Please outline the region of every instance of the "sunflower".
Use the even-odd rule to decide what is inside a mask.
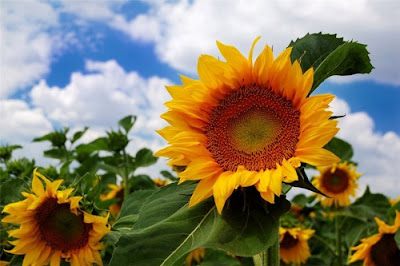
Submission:
[[[114,199],[118,199],[118,201],[110,206],[109,209],[112,216],[115,217],[120,213],[123,200],[124,200],[124,186],[122,185],[120,186],[112,184],[107,185],[111,189],[108,193],[100,195],[100,199],[104,201],[107,200]]]
[[[187,258],[186,259],[186,265],[188,266],[192,265],[192,263],[193,261],[198,264],[201,262],[202,258],[204,258],[205,254],[205,249],[201,248],[199,248],[190,252]]]
[[[247,60],[235,47],[216,42],[227,63],[208,55],[202,55],[198,62],[198,73],[200,81],[181,76],[183,85],[166,86],[173,99],[165,104],[170,109],[160,117],[171,124],[157,132],[169,142],[169,146],[157,152],[156,156],[170,157],[169,166],[186,166],[185,170],[177,174],[181,183],[187,180],[200,180],[189,202],[190,207],[213,195],[219,213],[221,213],[226,201],[237,187],[255,186],[265,200],[274,204],[274,196],[281,194],[282,182],[292,182],[298,179],[296,170],[302,162],[317,166],[328,165],[341,160],[332,153],[322,148],[338,132],[337,121],[329,119],[333,112],[327,110],[334,96],[328,94],[308,97],[313,81],[314,72],[312,68],[303,74],[300,65],[296,60],[292,65],[290,57],[292,48],[288,48],[274,60],[271,48],[266,46],[253,64],[253,49],[259,37],[253,43]]]
[[[16,247],[7,252],[19,255],[25,255],[22,265],[42,265],[47,264],[56,265],[60,265],[62,257],[73,265],[91,265],[95,263],[102,266],[102,260],[99,252],[104,246],[99,242],[103,236],[109,232],[107,225],[108,217],[103,217],[95,216],[79,210],[79,202],[82,197],[75,196],[69,197],[74,189],[57,190],[64,180],[57,180],[52,182],[42,175],[35,169],[33,173],[32,188],[33,194],[21,192],[26,199],[18,202],[9,204],[5,206],[3,212],[10,214],[1,221],[8,223],[12,223],[21,224],[18,229],[8,231],[10,237],[18,239],[9,242]],[[45,189],[40,178],[46,183]]]
[[[330,166],[322,168],[318,168],[321,174],[313,179],[312,184],[321,191],[332,198],[328,198],[323,196],[317,193],[317,197],[321,202],[321,206],[330,206],[335,205],[336,207],[341,206],[346,206],[350,205],[350,197],[355,196],[358,185],[356,182],[361,174],[357,172],[356,166],[354,164],[343,162],[338,164],[334,164]]]
[[[310,256],[310,249],[308,243],[308,239],[312,237],[315,231],[310,229],[303,230],[299,227],[289,228],[280,227],[279,231],[280,253],[280,257],[286,264],[293,263],[299,264],[301,263],[305,263]]]
[[[162,187],[167,185],[171,182],[169,180],[165,180],[157,178],[152,180],[154,181],[154,184],[158,187]]]
[[[367,238],[361,239],[361,244],[355,247],[350,248],[356,251],[349,259],[349,264],[359,260],[364,260],[363,266],[378,266],[382,265],[389,266],[396,266],[400,265],[400,250],[396,243],[395,238],[395,233],[399,230],[400,226],[400,212],[396,210],[396,216],[395,220],[394,225],[390,226],[383,221],[378,218],[374,218],[379,228],[379,233],[371,236]]]
[[[393,207],[394,206],[399,202],[400,202],[400,197],[396,198],[398,199],[394,199],[390,198],[388,199],[391,206]]]

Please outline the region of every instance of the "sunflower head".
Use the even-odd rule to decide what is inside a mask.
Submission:
[[[198,73],[200,81],[181,76],[183,85],[166,87],[173,99],[165,104],[169,109],[162,117],[171,124],[158,132],[169,142],[169,146],[157,152],[156,155],[170,158],[169,165],[186,169],[178,174],[180,183],[189,180],[200,180],[191,198],[189,205],[193,206],[213,195],[219,213],[221,213],[226,201],[237,187],[255,186],[265,201],[274,203],[276,197],[282,193],[282,182],[292,182],[299,179],[295,170],[302,162],[317,166],[328,165],[341,160],[332,153],[322,148],[338,132],[337,121],[328,120],[332,113],[327,109],[334,96],[326,95],[307,97],[312,86],[314,70],[310,69],[304,73],[297,61],[292,63],[290,57],[292,48],[288,48],[274,60],[271,47],[266,46],[253,64],[253,49],[259,38],[254,41],[247,59],[234,47],[217,42],[218,47],[226,62],[208,55],[202,55],[198,62]]]
[[[356,251],[349,259],[349,263],[351,263],[360,260],[364,261],[364,266],[378,266],[382,265],[389,266],[393,266],[400,265],[400,250],[394,238],[400,227],[400,212],[396,210],[396,217],[393,225],[390,226],[383,221],[378,218],[374,218],[378,226],[378,233],[367,238],[361,239],[361,244],[350,249]]]
[[[109,232],[107,225],[108,217],[101,217],[92,215],[79,209],[79,202],[82,198],[77,196],[69,197],[73,189],[58,190],[59,187],[63,180],[57,180],[52,182],[42,175],[35,169],[33,174],[32,187],[32,193],[21,192],[26,199],[19,202],[9,204],[5,206],[3,212],[9,213],[1,222],[20,224],[19,228],[8,231],[10,237],[17,239],[9,242],[15,247],[8,252],[18,255],[25,255],[23,265],[42,265],[50,263],[52,265],[60,265],[61,258],[64,258],[73,265],[90,265],[94,263],[102,265],[102,261],[99,251],[102,247],[100,241],[103,236]],[[42,181],[47,185],[44,187]]]
[[[156,178],[157,179],[153,179],[154,183],[157,187],[162,187],[167,185],[171,182],[168,180],[167,180]]]
[[[100,199],[104,201],[107,200],[114,199],[118,199],[118,201],[110,206],[109,208],[110,212],[113,217],[117,217],[121,210],[121,208],[124,198],[124,186],[122,185],[120,186],[112,184],[107,185],[111,189],[108,193],[100,195]]]
[[[190,252],[187,258],[186,259],[186,266],[189,266],[193,264],[194,263],[195,265],[199,264],[204,257],[205,255],[205,249],[201,248],[199,248]]]
[[[330,206],[334,205],[336,207],[346,206],[350,205],[350,197],[355,197],[358,186],[357,181],[361,174],[357,172],[356,166],[354,164],[343,162],[338,164],[334,164],[328,167],[318,168],[320,175],[315,177],[312,182],[315,187],[332,198],[327,198],[317,193],[317,198],[321,201],[321,205],[326,206]]]
[[[296,264],[305,263],[310,256],[310,249],[308,243],[308,239],[312,237],[315,231],[310,229],[303,230],[299,227],[289,228],[280,227],[279,232],[280,254],[280,258],[287,264],[294,263]]]

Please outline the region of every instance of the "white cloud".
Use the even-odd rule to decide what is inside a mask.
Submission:
[[[0,14],[1,19],[0,22],[0,54],[1,58],[0,63],[0,72],[2,76],[0,80],[0,97],[2,98],[12,94],[15,90],[23,88],[33,83],[37,79],[49,72],[49,66],[51,59],[52,52],[55,47],[53,36],[46,32],[49,28],[57,26],[58,22],[58,15],[51,6],[45,3],[34,1],[7,1],[1,3]]]
[[[400,20],[397,19],[400,14],[400,3],[394,0],[382,1],[366,1],[362,0],[354,1],[341,0],[337,1],[314,0],[292,1],[252,1],[251,4],[244,1],[214,0],[190,1],[184,0],[180,1],[150,1],[151,9],[145,14],[141,14],[129,21],[120,17],[113,22],[114,27],[124,31],[134,39],[138,40],[155,41],[156,51],[160,59],[176,69],[190,73],[195,73],[198,55],[204,53],[220,56],[215,44],[215,39],[239,47],[242,52],[247,53],[253,39],[260,34],[263,38],[261,42],[274,46],[274,51],[281,51],[291,40],[304,35],[308,32],[317,32],[336,33],[340,36],[344,36],[346,40],[355,40],[367,44],[373,64],[376,68],[368,78],[387,83],[400,84],[397,63],[400,59],[400,53],[396,52],[400,44]],[[357,76],[358,80],[366,76]]]
[[[400,136],[395,133],[390,131],[383,134],[376,132],[374,128],[374,121],[367,113],[363,112],[352,113],[348,104],[343,100],[339,99],[335,99],[332,104],[335,115],[339,115],[346,114],[345,118],[341,118],[339,124],[340,130],[337,136],[349,142],[354,147],[354,156],[353,160],[359,163],[358,171],[364,174],[360,179],[361,186],[363,189],[366,185],[370,185],[372,191],[379,192],[395,197],[399,196],[400,184],[398,181],[398,171],[397,166],[400,166],[400,160],[398,154],[400,154]]]

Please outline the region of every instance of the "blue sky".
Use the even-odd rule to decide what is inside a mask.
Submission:
[[[400,73],[396,64],[400,61],[400,23],[396,16],[400,10],[399,1],[385,1],[383,5],[378,1],[305,1],[300,5],[295,1],[255,1],[253,5],[227,1],[101,1],[50,1],[2,1],[0,6],[1,54],[0,135],[2,143],[21,144],[27,147],[17,154],[38,158],[38,162],[45,163],[40,157],[45,145],[29,143],[33,138],[49,132],[52,128],[64,125],[71,127],[72,131],[87,125],[92,128],[84,139],[88,141],[104,134],[104,130],[115,126],[117,120],[125,115],[134,114],[140,116],[133,134],[132,152],[146,145],[156,151],[166,143],[153,132],[165,125],[158,116],[165,110],[162,104],[169,99],[163,85],[179,83],[179,74],[196,77],[197,58],[204,53],[220,57],[214,40],[237,46],[244,54],[248,53],[251,43],[255,37],[262,36],[255,54],[266,44],[273,45],[276,53],[282,51],[291,40],[311,32],[337,33],[347,40],[353,39],[368,45],[374,69],[371,75],[332,78],[322,84],[315,93],[334,93],[338,99],[332,107],[336,114],[346,114],[339,125],[342,129],[339,135],[353,144],[360,169],[364,174],[362,186],[378,179],[387,181],[376,186],[376,190],[395,196],[400,190],[400,184],[393,185],[397,177],[395,165],[400,163],[397,155],[400,151]],[[156,167],[163,168],[162,161]]]

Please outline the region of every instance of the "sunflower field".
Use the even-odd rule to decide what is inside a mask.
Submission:
[[[1,212],[1,242],[0,265],[202,265],[364,265],[391,266],[400,265],[400,198],[392,199],[374,191],[373,184],[361,192],[358,183],[363,176],[357,169],[358,165],[353,159],[354,152],[351,144],[335,136],[340,129],[340,116],[334,116],[328,105],[336,96],[329,94],[318,94],[318,86],[330,76],[369,73],[372,69],[366,45],[347,41],[332,35],[319,33],[307,35],[289,43],[288,48],[274,58],[273,49],[266,45],[253,61],[253,50],[260,38],[255,39],[247,58],[233,46],[216,43],[224,60],[207,55],[201,55],[198,61],[198,80],[181,76],[182,85],[166,85],[172,99],[165,104],[168,110],[160,116],[169,124],[162,129],[154,128],[169,143],[159,152],[144,148],[131,155],[126,148],[135,136],[131,132],[136,120],[134,115],[123,116],[104,136],[87,143],[80,141],[89,127],[71,133],[66,126],[32,140],[51,144],[51,148],[44,151],[43,156],[58,161],[52,166],[40,166],[30,159],[13,157],[13,151],[23,148],[17,144],[1,145],[0,150]],[[160,157],[165,157],[170,170],[143,174],[143,169],[156,164]]]

